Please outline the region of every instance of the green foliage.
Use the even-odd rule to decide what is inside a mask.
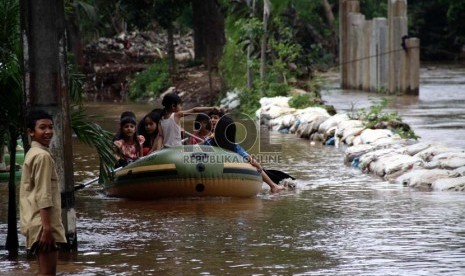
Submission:
[[[125,18],[131,27],[136,27],[141,30],[144,30],[152,28],[154,23],[158,23],[161,27],[166,29],[172,26],[176,19],[183,15],[183,19],[187,19],[188,14],[185,10],[190,2],[186,0],[148,0],[144,1],[120,0],[119,2]],[[185,20],[180,20],[179,23],[186,22]]]
[[[247,45],[244,41],[247,39],[246,33],[247,26],[246,28],[247,20],[234,20],[232,16],[226,19],[225,25],[227,26],[226,31],[227,42],[224,48],[222,60],[220,61],[219,66],[220,71],[225,81],[227,87],[243,89],[246,83],[246,75],[247,65],[246,54],[245,54]]]
[[[406,124],[402,122],[402,118],[399,116],[397,112],[392,112],[388,113],[383,111],[387,106],[389,102],[387,99],[383,99],[378,102],[373,102],[368,110],[363,108],[354,114],[350,115],[352,119],[358,119],[364,122],[365,128],[376,128],[381,126],[386,127],[390,129],[395,133],[399,134],[403,138],[417,139],[419,138],[410,127]]]
[[[425,0],[421,1],[409,2],[408,10],[409,18],[409,29],[410,35],[420,38],[421,44],[421,57],[424,59],[433,60],[456,59],[461,50],[461,48],[465,43],[465,24],[463,17],[465,10],[465,0]]]
[[[312,102],[309,96],[310,95],[304,94],[300,95],[293,95],[289,101],[289,106],[293,108],[300,109],[308,107],[312,105]]]
[[[165,60],[161,60],[153,64],[147,69],[135,75],[134,79],[130,82],[129,89],[129,98],[132,100],[151,98],[156,96],[160,94],[165,89],[171,85],[171,81],[168,70],[168,62]]]
[[[0,2],[0,36],[0,126],[0,135],[9,134],[10,137],[14,136],[18,136],[22,125],[22,90],[21,55],[19,25],[19,0],[5,0]]]
[[[290,100],[289,101],[289,106],[298,109],[302,109],[308,107],[316,106],[320,106],[320,99],[316,98],[314,93],[305,93],[307,94],[296,95],[292,96]]]
[[[369,20],[378,17],[382,17],[387,18],[388,1],[370,0],[360,0],[360,5],[361,13],[365,15],[367,20]]]
[[[83,93],[82,88],[84,84],[85,79],[85,75],[81,73],[77,70],[76,65],[72,62],[68,62],[67,67],[68,65],[68,83],[70,95],[70,101],[76,104],[81,105],[83,100]]]
[[[121,21],[122,17],[119,1],[103,0],[65,0],[64,4],[66,20],[70,23],[78,26],[84,43],[96,39],[97,39],[101,36],[112,36],[119,30],[115,29],[118,21]]]
[[[96,149],[101,161],[102,166],[104,171],[109,172],[116,162],[116,159],[113,153],[112,147],[112,143],[113,133],[106,130],[96,123],[91,120],[97,116],[91,115],[86,114],[82,108],[76,106],[71,113],[71,122],[72,128],[76,135],[79,140],[84,143]]]
[[[292,63],[296,63],[297,59],[302,53],[302,47],[294,41],[294,31],[290,27],[286,26],[280,18],[276,17],[273,20],[273,26],[276,31],[274,33],[269,40],[269,46],[272,52],[271,61],[267,70],[270,72],[279,72],[276,81],[282,81],[286,83],[289,78],[294,76],[296,74],[289,70],[288,64]]]
[[[239,94],[239,98],[241,103],[241,111],[246,114],[250,115],[254,115],[255,111],[260,107],[259,99],[260,101],[260,94],[258,90],[250,89],[245,89]]]
[[[263,95],[267,97],[287,96],[289,91],[289,87],[287,84],[283,83],[267,82],[269,83],[264,83],[264,87],[259,88],[259,91],[264,91]]]
[[[292,29],[285,26],[278,18],[273,20],[272,24],[273,28],[269,37],[268,45],[270,52],[267,56],[267,62],[266,75],[264,81],[260,81],[259,66],[260,68],[260,43],[264,30],[261,22],[257,17],[236,19],[232,16],[226,20],[226,34],[228,38],[224,50],[224,54],[220,64],[221,73],[226,83],[226,86],[232,88],[238,88],[246,95],[240,95],[241,101],[241,111],[246,112],[252,111],[249,108],[259,107],[259,103],[260,95],[269,97],[280,96],[287,96],[289,89],[289,80],[295,78],[295,72],[290,71],[288,64],[295,62],[301,51],[300,46],[293,41],[293,34]],[[252,73],[253,83],[253,88],[246,88],[247,72],[248,65]],[[247,49],[250,43],[252,51],[249,61],[247,59]],[[242,98],[247,101],[243,102]]]

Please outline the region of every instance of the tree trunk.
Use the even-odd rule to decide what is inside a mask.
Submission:
[[[170,25],[167,29],[167,49],[169,65],[169,69],[171,78],[173,78],[177,73],[177,67],[175,55],[174,36],[173,26],[171,23]]]
[[[216,68],[221,58],[224,44],[225,44],[224,25],[224,16],[220,11],[220,7],[216,0],[192,0],[192,4],[194,23],[194,47],[196,59],[203,59],[206,66],[212,68]]]
[[[335,21],[334,15],[332,11],[332,7],[328,0],[322,0],[323,4],[322,2],[325,12],[325,16],[328,24],[331,28],[334,24],[334,19]]]
[[[269,0],[264,0],[263,21],[263,26],[264,32],[262,37],[261,46],[261,52],[260,73],[260,79],[262,82],[265,80],[266,66],[266,58],[267,38],[267,30],[268,20],[270,12],[271,4]],[[263,95],[263,91],[261,91],[261,98]]]
[[[328,0],[322,0],[323,2],[323,6],[325,11],[325,15],[327,23],[331,31],[331,35],[329,39],[328,40],[328,47],[333,55],[337,58],[338,56],[338,35],[335,29],[334,23],[335,19],[334,14],[332,10],[332,7]]]
[[[8,189],[8,225],[6,242],[5,246],[10,254],[17,254],[19,246],[18,238],[17,221],[16,196],[16,188],[15,173],[17,137],[17,133],[16,128],[10,126],[10,140],[9,147],[10,159],[10,163]],[[0,146],[3,147],[3,143],[1,143]]]
[[[204,8],[203,1],[199,0],[192,0],[193,23],[194,39],[194,51],[195,59],[199,60],[203,60],[206,56],[206,48],[205,41],[204,37],[205,37],[203,25],[204,25],[204,16],[201,15],[204,13]]]
[[[247,88],[251,89],[253,84],[253,75],[251,63],[252,47],[252,42],[253,38],[251,34],[249,37],[249,43],[247,49]],[[251,20],[254,16],[255,12],[255,0],[252,0],[252,3],[250,16]]]
[[[76,8],[74,8],[73,12],[66,21],[66,27],[68,42],[70,49],[74,56],[74,58],[79,70],[82,71],[84,64],[84,58],[82,42],[79,27],[79,17],[77,13]]]
[[[50,149],[55,160],[59,181],[62,193],[62,217],[68,244],[64,249],[70,250],[77,249],[76,228],[76,220],[74,206],[73,158],[69,108],[69,94],[67,85],[65,25],[63,0],[20,0],[21,22],[22,44],[23,47],[24,87],[25,112],[35,109],[42,109],[50,113],[54,120],[54,137],[51,144]]]

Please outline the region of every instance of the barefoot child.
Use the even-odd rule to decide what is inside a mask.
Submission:
[[[286,188],[285,187],[275,184],[265,172],[261,164],[246,152],[239,144],[235,143],[236,127],[234,122],[229,116],[223,115],[216,124],[214,134],[214,138],[210,138],[205,141],[205,144],[216,146],[232,151],[238,154],[254,166],[261,175],[264,182],[268,184],[272,193],[276,193]]]
[[[164,112],[161,119],[160,124],[161,127],[159,131],[159,134],[161,138],[159,141],[158,149],[165,147],[173,147],[182,145],[181,128],[180,121],[184,116],[194,114],[206,112],[213,110],[218,110],[218,107],[196,107],[188,110],[182,111],[182,102],[180,98],[176,93],[170,93],[165,95],[162,101],[162,105],[164,106]]]
[[[26,237],[26,246],[28,253],[36,256],[39,264],[39,275],[55,275],[57,266],[59,243],[66,243],[65,231],[62,223],[61,212],[61,199],[60,188],[57,181],[58,177],[55,168],[55,163],[49,151],[49,146],[53,136],[53,120],[50,114],[40,110],[37,110],[30,113],[27,117],[27,132],[32,141],[31,146],[25,157],[22,172],[20,188],[20,217],[21,231]]]

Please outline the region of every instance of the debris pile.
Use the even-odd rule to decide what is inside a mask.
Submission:
[[[129,79],[136,73],[145,69],[152,63],[167,56],[167,38],[165,34],[153,32],[131,32],[129,33],[123,33],[111,38],[101,38],[87,45],[84,50],[85,60],[86,60],[84,70],[86,75],[85,92],[89,100],[116,100],[123,101],[127,99]],[[186,35],[174,35],[175,55],[177,60],[182,61],[194,58],[194,46],[192,33],[187,33]]]

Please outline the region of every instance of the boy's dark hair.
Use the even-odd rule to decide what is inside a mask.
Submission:
[[[236,127],[234,121],[229,116],[225,115],[220,118],[215,128],[213,145],[232,151],[234,151],[235,145]]]
[[[48,119],[52,121],[53,123],[53,117],[48,113],[43,110],[31,110],[26,117],[26,127],[31,130],[34,130],[37,121],[43,119]]]
[[[175,93],[168,93],[163,97],[162,104],[165,108],[166,111],[166,108],[170,108],[172,105],[176,105],[182,103],[182,101],[180,97]]]
[[[201,124],[199,124],[203,121],[205,121],[209,122],[210,120],[210,118],[207,114],[203,113],[199,113],[196,117],[194,123],[194,130],[199,130],[201,128]]]
[[[214,115],[216,115],[220,118],[224,116],[226,114],[223,111],[215,109],[212,110],[206,114],[211,118]]]

